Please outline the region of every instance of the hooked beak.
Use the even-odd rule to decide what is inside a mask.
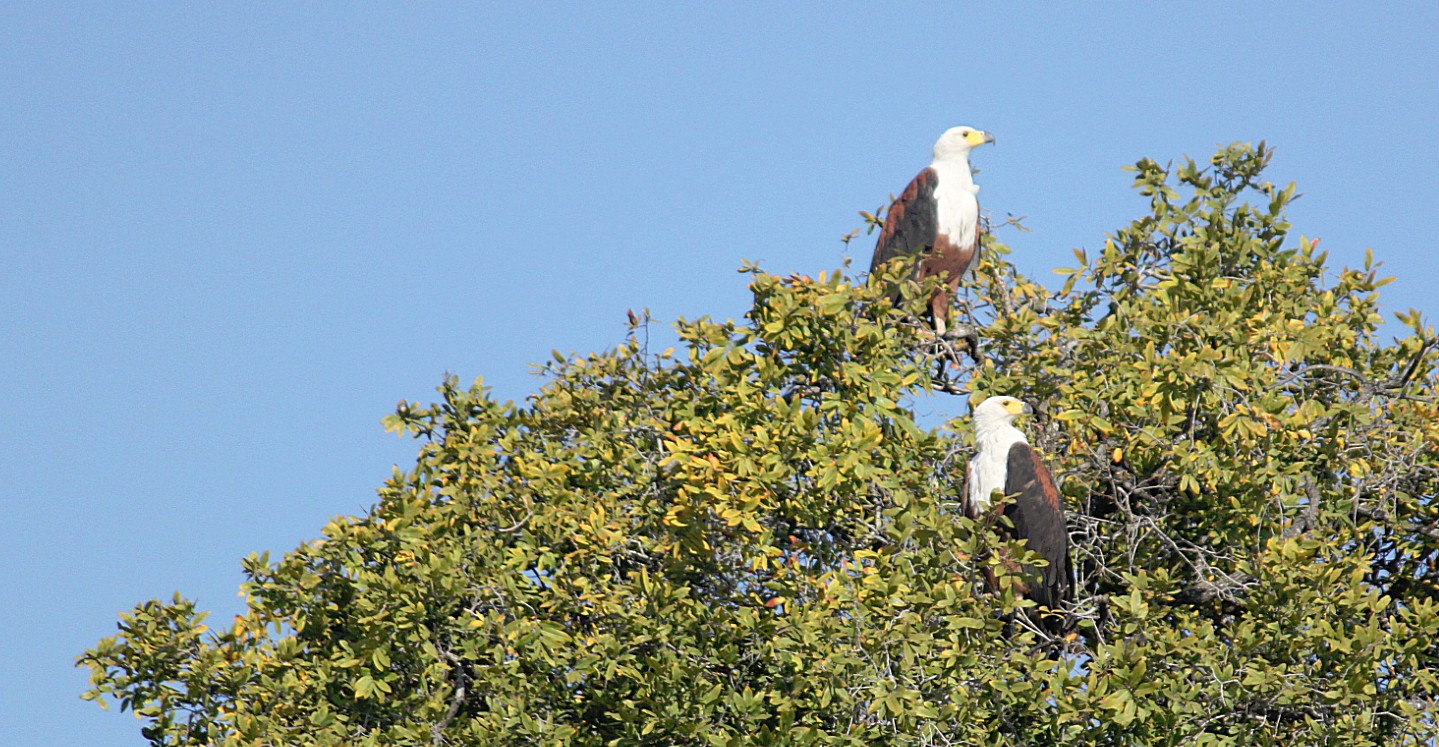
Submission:
[[[1034,414],[1034,409],[1029,403],[1024,403],[1022,410],[1023,414]]]
[[[995,141],[994,135],[986,131],[984,135],[983,142],[986,143],[993,144]]]

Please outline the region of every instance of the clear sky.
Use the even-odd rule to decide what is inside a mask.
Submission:
[[[1439,5],[1432,3],[1091,3],[1065,11],[1051,4],[959,3],[370,4],[70,3],[47,1],[0,4],[0,500],[3,504],[0,589],[0,743],[8,745],[143,745],[136,720],[77,700],[87,681],[72,658],[113,629],[116,612],[179,589],[224,620],[238,610],[239,557],[254,550],[289,550],[337,514],[363,512],[394,464],[407,465],[416,446],[383,433],[379,421],[400,398],[429,401],[443,372],[486,379],[503,398],[521,398],[537,384],[526,365],[558,350],[600,350],[621,340],[626,309],[651,308],[659,318],[742,315],[748,301],[739,262],[758,259],[770,271],[811,273],[841,264],[843,235],[927,163],[933,141],[944,128],[965,123],[995,132],[997,145],[975,152],[985,209],[1028,216],[1032,234],[1003,233],[1021,270],[1042,277],[1146,208],[1120,167],[1141,158],[1208,157],[1220,143],[1265,139],[1278,148],[1271,179],[1297,182],[1304,196],[1291,211],[1296,233],[1322,237],[1334,264],[1359,264],[1368,246],[1399,281],[1383,291],[1388,310],[1436,309],[1439,156]],[[958,401],[937,398],[923,406],[958,413]],[[851,252],[866,267],[872,237]]]

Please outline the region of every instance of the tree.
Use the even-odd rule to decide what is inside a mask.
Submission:
[[[643,317],[615,350],[545,364],[546,383],[522,405],[494,401],[483,386],[446,379],[434,405],[402,402],[385,426],[422,442],[414,470],[393,475],[369,514],[332,520],[321,537],[274,560],[246,558],[248,612],[214,632],[186,599],[145,602],[122,616],[119,632],[79,658],[93,673],[88,699],[112,699],[150,720],[144,734],[156,745],[737,744],[1171,745],[1424,744],[1438,738],[1439,382],[1434,336],[1415,311],[1399,315],[1411,335],[1381,343],[1375,265],[1329,273],[1314,240],[1289,241],[1284,209],[1295,191],[1259,180],[1271,154],[1264,144],[1224,148],[1206,165],[1134,166],[1151,213],[1114,233],[1095,258],[1079,252],[1058,293],[1018,274],[994,239],[971,289],[988,356],[957,375],[973,402],[992,393],[1016,394],[1039,408],[1030,431],[1064,481],[1078,578],[1078,634],[1058,641],[1018,623],[1027,603],[1008,583],[986,590],[980,565],[1003,572],[994,527],[965,520],[958,507],[969,425],[922,429],[907,405],[927,394],[935,361],[928,333],[874,287],[837,272],[781,278],[747,265],[755,303],[744,321],[679,320],[680,348],[650,354]]]

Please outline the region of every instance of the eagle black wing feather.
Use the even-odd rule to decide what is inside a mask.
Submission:
[[[1027,574],[1042,582],[1031,586],[1029,596],[1043,606],[1058,610],[1062,601],[1072,601],[1068,546],[1068,533],[1058,492],[1047,469],[1029,444],[1020,441],[1011,446],[1007,460],[1006,495],[1014,496],[1014,500],[1006,505],[1005,512],[1013,524],[1016,539],[1028,539],[1028,548],[1048,560],[1048,566],[1042,569],[1028,567]]]
[[[870,269],[871,274],[879,269],[884,263],[897,257],[919,253],[934,244],[938,231],[938,219],[934,191],[939,177],[933,168],[927,167],[918,174],[893,203],[886,214],[884,225],[876,245]],[[918,273],[918,262],[914,270]]]

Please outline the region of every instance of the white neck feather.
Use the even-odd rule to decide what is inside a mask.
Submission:
[[[929,164],[937,173],[940,185],[947,185],[965,189],[976,195],[980,188],[974,183],[971,167],[966,153],[938,157]]]
[[[998,420],[994,422],[980,423],[976,424],[975,437],[981,451],[987,446],[997,447],[1007,451],[1012,444],[1018,442],[1028,443],[1027,437],[1010,423],[1002,420]]]
[[[1007,475],[1007,462],[1010,449],[1015,443],[1028,443],[1025,435],[1008,422],[996,419],[990,422],[977,422],[975,432],[977,452],[969,464],[969,493],[966,498],[972,509],[984,509],[990,505],[992,492],[996,490],[1004,491]]]
[[[938,178],[934,193],[936,204],[939,230],[961,247],[969,247],[978,240],[979,210],[977,195],[979,188],[974,183],[966,152],[936,158],[931,164]],[[974,253],[970,268],[977,262],[979,253]]]

